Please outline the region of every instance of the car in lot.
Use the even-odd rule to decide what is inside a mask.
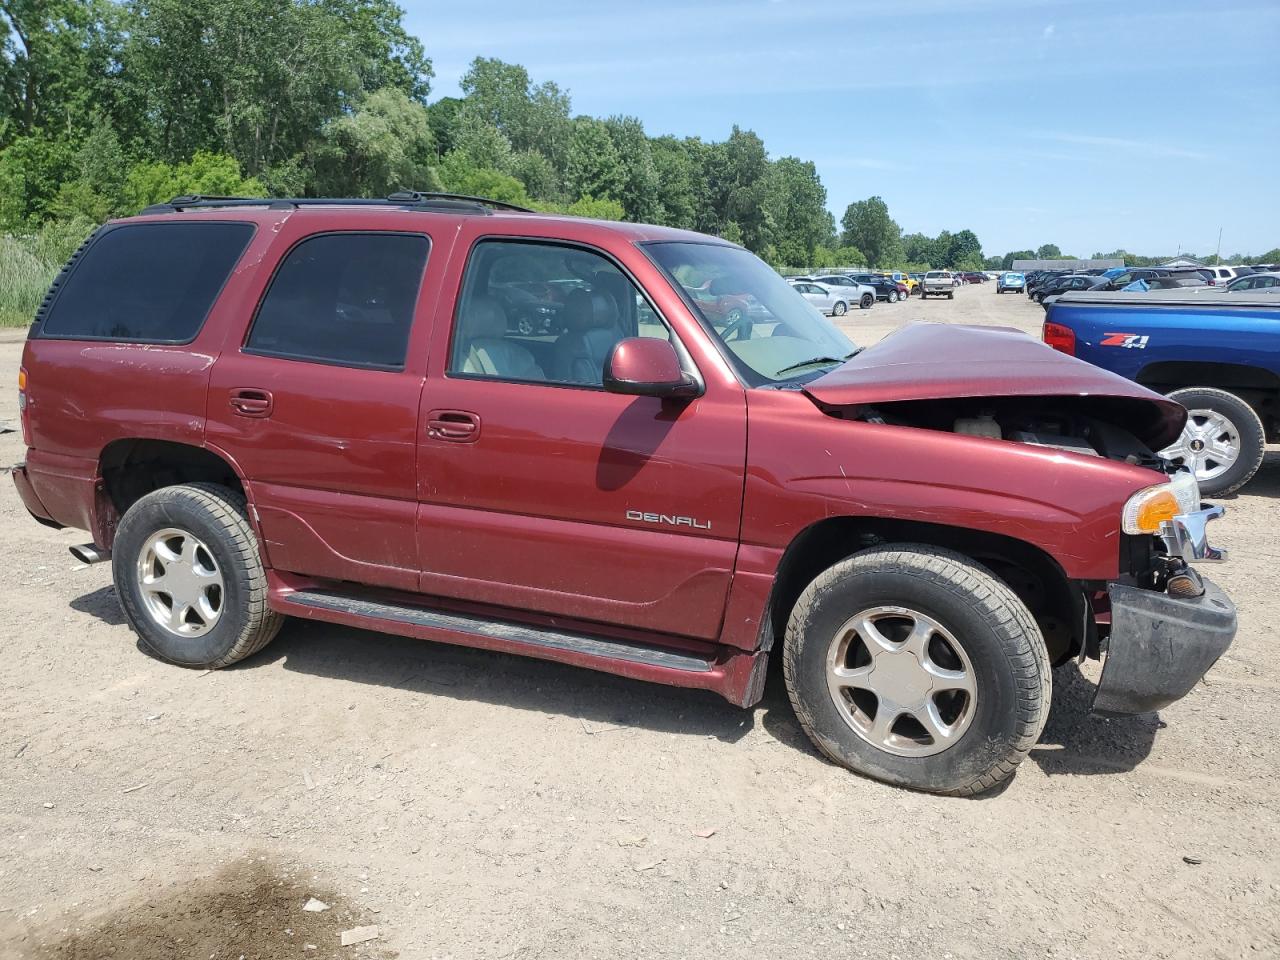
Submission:
[[[1046,297],[1060,294],[1072,290],[1079,290],[1088,289],[1097,282],[1097,278],[1089,275],[1065,275],[1041,284],[1030,295],[1036,302],[1043,303]]]
[[[826,315],[833,316],[842,316],[848,312],[850,296],[857,295],[856,289],[829,286],[812,281],[793,281],[790,286],[809,303]]]
[[[1229,282],[1224,289],[1234,293],[1254,291],[1275,291],[1280,292],[1280,272],[1256,272],[1249,275],[1243,276]]]
[[[759,702],[774,657],[802,728],[832,761],[889,783],[940,793],[977,794],[1008,778],[1038,739],[1050,708],[1051,666],[1106,656],[1093,707],[1108,714],[1152,711],[1188,693],[1234,637],[1231,600],[1193,565],[1216,554],[1202,534],[1216,508],[1202,506],[1195,479],[1154,454],[1180,436],[1186,413],[1178,403],[1010,330],[918,323],[861,350],[752,253],[720,239],[671,228],[545,215],[469,198],[406,192],[384,200],[178,198],[98,229],[60,272],[32,322],[17,386],[25,460],[10,470],[23,504],[45,526],[87,529],[92,541],[73,550],[83,561],[109,560],[122,613],[146,652],[180,666],[212,670],[249,658],[271,641],[287,616],[537,657],[665,684],[713,691],[743,707]],[[513,330],[500,292],[513,280],[569,287],[557,336]]]
[[[938,295],[945,296],[950,299],[954,299],[955,293],[955,287],[953,275],[948,271],[928,271],[921,286],[922,297],[928,297],[932,295]]]
[[[918,281],[907,273],[900,271],[893,271],[886,274],[888,278],[900,286],[906,288],[908,295],[919,293],[919,288]]]
[[[975,271],[963,271],[960,275],[966,283],[983,283],[987,282],[987,276],[983,273]]]
[[[894,303],[905,300],[909,297],[909,289],[904,285],[898,283],[887,277],[873,274],[858,274],[852,278],[860,284],[870,287],[875,293],[875,298],[884,302]]]
[[[1021,273],[1008,271],[1001,274],[997,280],[996,293],[1001,294],[1007,292],[1024,292],[1026,284],[1025,276]]]
[[[840,289],[850,306],[857,306],[861,309],[868,309],[873,306],[877,298],[875,289],[867,284],[860,283],[851,276],[844,274],[824,274],[813,278],[817,283]]]
[[[1246,276],[1254,272],[1252,268],[1245,266],[1211,266],[1209,267],[1201,268],[1211,285],[1226,286],[1239,277]]]
[[[1169,395],[1190,410],[1182,435],[1159,452],[1173,464],[1192,471],[1206,495],[1232,494],[1252,478],[1263,460],[1267,440],[1280,441],[1280,300],[1263,292],[1233,293],[1211,289],[1204,291],[1177,289],[1125,294],[1091,291],[1069,293],[1050,301],[1043,330],[1044,340],[1058,349]]]

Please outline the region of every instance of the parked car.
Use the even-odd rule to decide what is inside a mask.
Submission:
[[[918,292],[918,282],[908,274],[900,271],[892,271],[887,276],[896,283],[906,287],[908,295],[913,294]]]
[[[926,298],[932,295],[938,295],[945,296],[949,299],[955,299],[953,275],[947,271],[930,271],[925,274],[924,280],[921,286],[922,296]]]
[[[1180,437],[1160,451],[1172,464],[1192,469],[1205,495],[1231,494],[1250,480],[1261,464],[1267,440],[1280,441],[1280,301],[1266,294],[1190,293],[1180,290],[1125,294],[1087,292],[1065,294],[1048,305],[1043,339],[1056,348],[1166,394],[1189,408],[1189,418]]]
[[[1202,268],[1205,273],[1209,275],[1209,284],[1214,285],[1225,286],[1238,277],[1246,276],[1254,272],[1252,268],[1245,266],[1211,266]]]
[[[1231,292],[1238,292],[1272,290],[1280,289],[1280,272],[1258,272],[1235,279],[1226,285],[1225,290]]]
[[[860,284],[871,287],[875,292],[876,299],[892,303],[907,299],[909,292],[906,287],[886,277],[870,274],[858,274],[852,278]]]
[[[851,295],[857,295],[856,288],[833,287],[811,281],[807,282],[801,281],[791,283],[792,288],[798,292],[804,299],[826,315],[833,316],[843,316],[848,310]]]
[[[842,288],[849,304],[856,305],[861,309],[868,309],[872,307],[876,299],[876,290],[868,285],[860,283],[848,275],[840,274],[826,274],[815,278],[816,282],[832,287]]]
[[[961,274],[966,283],[983,283],[987,282],[987,277],[984,273],[973,271],[966,271]]]
[[[77,557],[111,560],[117,598],[144,651],[183,667],[223,668],[263,649],[286,615],[548,659],[670,685],[711,690],[744,707],[758,702],[774,655],[800,724],[832,761],[890,783],[939,793],[977,794],[1008,778],[1039,738],[1050,708],[1050,667],[1108,651],[1093,707],[1108,714],[1152,711],[1188,693],[1233,639],[1236,618],[1230,599],[1189,564],[1211,556],[1196,482],[1153,454],[1178,438],[1186,415],[1178,403],[1008,330],[915,323],[862,351],[749,251],[714,238],[657,226],[545,216],[447,195],[398,194],[384,203],[182,197],[98,229],[60,273],[33,320],[18,382],[25,459],[10,470],[24,505],[42,524],[90,531]],[[512,280],[571,285],[558,338],[512,332],[497,290]],[[760,306],[731,320],[720,300]]]
[[[1001,294],[1007,292],[1021,292],[1025,289],[1026,281],[1024,275],[1021,273],[1009,271],[1001,274],[997,281],[996,293]]]
[[[1046,297],[1063,293],[1072,290],[1079,290],[1088,289],[1096,283],[1096,278],[1088,275],[1066,275],[1041,284],[1030,296],[1037,302],[1043,303]]]

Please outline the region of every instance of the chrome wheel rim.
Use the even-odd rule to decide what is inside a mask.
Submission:
[[[196,638],[208,633],[219,621],[225,602],[224,579],[212,552],[206,544],[189,532],[178,528],[166,528],[153,533],[142,546],[137,559],[137,577],[144,606],[155,623],[172,635],[183,638]]]
[[[828,691],[843,720],[858,737],[878,749],[897,756],[920,757],[938,754],[956,744],[972,723],[977,701],[977,685],[973,667],[961,644],[938,621],[918,611],[896,606],[879,606],[859,612],[840,627],[829,646],[826,668]]]
[[[1163,458],[1191,470],[1198,481],[1213,480],[1223,475],[1235,465],[1241,454],[1241,444],[1239,431],[1233,422],[1219,411],[1208,409],[1190,409],[1184,430],[1176,442],[1159,452]]]

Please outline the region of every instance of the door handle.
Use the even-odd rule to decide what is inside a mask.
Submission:
[[[238,416],[261,418],[269,417],[273,411],[273,396],[269,391],[253,388],[235,388],[230,391],[229,404]]]
[[[433,410],[428,415],[426,432],[429,438],[453,442],[470,443],[475,442],[480,436],[481,422],[479,416],[468,411],[450,410]]]

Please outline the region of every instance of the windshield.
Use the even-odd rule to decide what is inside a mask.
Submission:
[[[716,244],[680,242],[657,242],[643,245],[645,250],[683,294],[750,386],[804,383],[831,369],[856,352],[858,348],[768,265],[744,249]]]

